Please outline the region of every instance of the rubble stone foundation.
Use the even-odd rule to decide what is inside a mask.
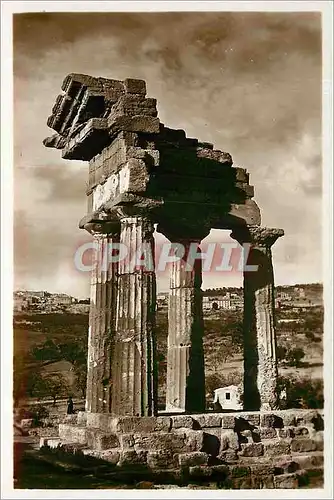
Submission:
[[[64,423],[59,425],[59,434],[60,440],[41,438],[41,446],[60,447],[70,452],[78,452],[98,458],[108,463],[121,473],[125,467],[129,473],[137,474],[154,479],[155,475],[164,474],[172,481],[184,480],[207,481],[217,480],[222,482],[223,487],[240,488],[296,488],[302,486],[322,486],[323,476],[323,411],[309,410],[282,410],[273,412],[208,413],[187,415],[165,415],[154,417],[115,417],[105,414],[80,412],[77,417],[77,422]]]

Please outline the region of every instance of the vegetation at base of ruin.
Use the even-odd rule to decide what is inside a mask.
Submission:
[[[303,366],[302,360],[305,356],[305,353],[303,349],[297,347],[290,349],[281,345],[278,345],[277,350],[277,359],[288,366],[292,366],[297,368]]]
[[[304,408],[319,409],[323,408],[324,403],[323,380],[319,379],[303,378],[293,377],[279,377],[278,384],[278,390],[280,394],[283,390],[285,393],[285,397],[281,398],[280,405],[281,409],[296,408]]]

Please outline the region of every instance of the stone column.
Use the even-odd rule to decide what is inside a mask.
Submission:
[[[154,265],[154,243],[153,234],[154,228],[152,222],[145,218],[135,216],[121,218],[121,228],[120,241],[128,250],[128,255],[119,265],[117,305],[116,336],[113,372],[114,395],[112,403],[112,412],[116,415],[141,416],[150,416],[157,413],[157,378],[154,330],[155,326],[156,284]]]
[[[86,411],[97,413],[107,413],[111,412],[112,385],[111,372],[115,326],[116,295],[117,285],[117,264],[109,261],[112,249],[111,245],[119,240],[119,235],[106,232],[107,227],[100,226],[99,231],[88,229],[93,235],[94,246],[92,264],[89,324],[88,347],[87,385],[86,396]]]
[[[251,266],[257,266],[257,270],[252,270],[246,266],[244,270],[244,410],[269,410],[276,409],[278,400],[277,393],[277,376],[276,341],[275,326],[274,277],[272,261],[271,247],[278,238],[284,234],[283,230],[266,228],[255,226],[250,226],[244,230],[234,230],[231,236],[239,241],[239,243],[245,245],[245,255],[249,251],[248,258],[244,265]]]
[[[166,411],[201,412],[205,410],[205,376],[204,369],[203,336],[204,326],[203,321],[201,284],[202,284],[202,264],[200,259],[196,260],[194,265],[189,270],[186,263],[190,242],[182,242],[186,247],[185,257],[171,264],[169,305],[168,312],[168,340],[167,363]]]

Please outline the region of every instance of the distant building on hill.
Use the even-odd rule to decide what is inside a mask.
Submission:
[[[74,300],[72,297],[66,294],[62,293],[58,293],[56,294],[52,294],[52,302],[59,305],[71,305]]]
[[[20,312],[25,311],[28,307],[28,299],[20,295],[14,295],[14,302],[13,309],[14,307],[14,312]]]
[[[219,310],[221,309],[226,310],[241,310],[243,307],[243,299],[238,294],[234,293],[227,292],[226,295],[210,296],[203,296],[203,310]]]

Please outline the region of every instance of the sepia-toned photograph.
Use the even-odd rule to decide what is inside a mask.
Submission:
[[[144,490],[166,490],[172,499],[185,494],[230,498],[234,491],[253,490],[254,498],[280,498],[301,489],[307,498],[331,498],[326,468],[332,469],[332,361],[331,278],[327,255],[332,249],[332,222],[328,204],[333,188],[323,138],[332,125],[323,126],[331,75],[323,72],[329,62],[324,26],[332,12],[331,2],[291,2],[256,2],[264,7],[253,10],[243,2],[216,2],[213,9],[176,1],[163,10],[156,1],[122,9],[123,2],[90,2],[90,7],[66,8],[66,2],[43,2],[39,11],[27,2],[7,16],[7,26],[12,36],[12,93],[2,94],[13,114],[12,164],[2,161],[2,170],[12,169],[13,193],[4,181],[1,188],[12,201],[12,274],[12,288],[3,286],[9,302],[6,308],[13,341],[6,346],[6,357],[12,365],[3,382],[10,413],[6,449],[12,448],[12,476],[5,479],[12,496],[36,490],[70,490],[109,491],[117,498],[134,490],[144,498],[156,498]],[[12,388],[7,386],[12,371]]]

